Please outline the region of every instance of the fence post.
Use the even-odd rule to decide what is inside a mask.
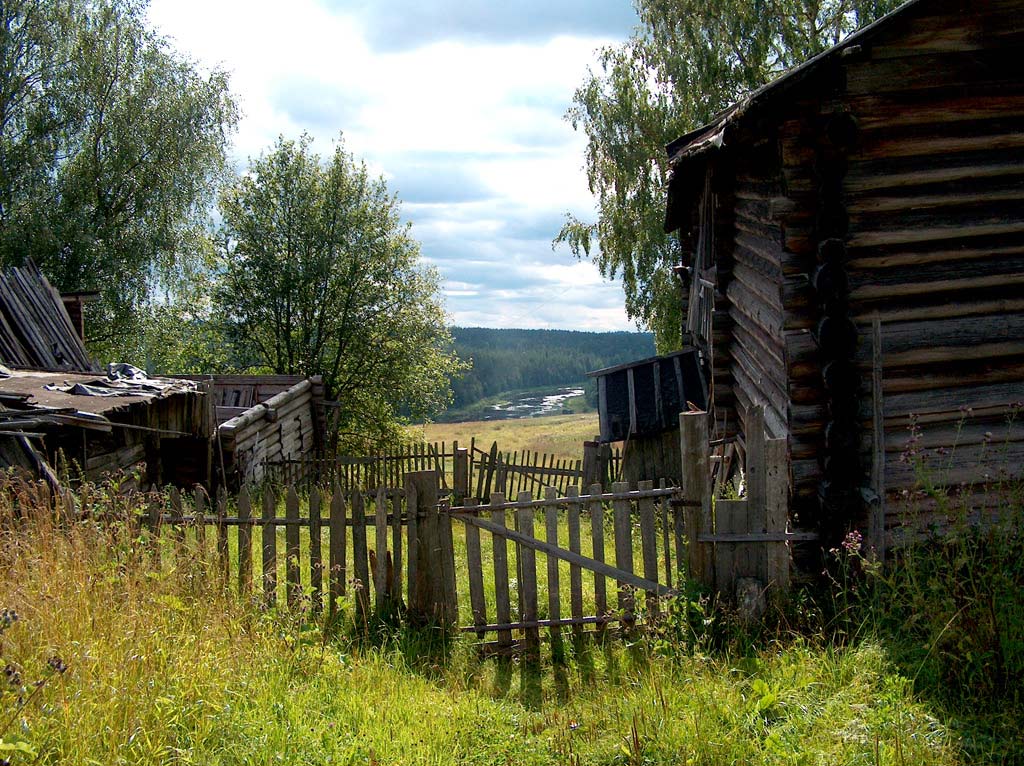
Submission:
[[[454,499],[456,505],[460,505],[469,496],[469,451],[465,448],[460,448],[456,447],[454,451],[453,482]]]
[[[438,478],[435,471],[416,471],[406,475],[407,496],[416,498],[416,508],[409,507],[409,514],[416,513],[415,581],[409,583],[409,617],[414,624],[436,624],[447,627],[454,626],[458,617],[455,584],[453,541],[450,515],[438,507]]]
[[[713,532],[711,521],[712,510],[709,462],[709,445],[707,412],[681,412],[679,417],[682,461],[681,469],[683,500],[691,504],[685,507],[686,531],[688,542],[688,576],[708,587],[713,587],[713,545],[699,542],[700,534]]]

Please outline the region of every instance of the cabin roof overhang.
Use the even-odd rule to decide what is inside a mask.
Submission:
[[[703,183],[705,170],[716,154],[732,149],[743,141],[743,130],[756,116],[788,102],[793,90],[813,81],[816,76],[842,57],[857,52],[922,7],[935,4],[936,0],[909,0],[896,9],[853,33],[836,45],[811,58],[748,94],[719,113],[710,122],[679,137],[666,146],[670,169],[666,215],[664,227],[666,234],[679,229],[683,223],[682,214],[689,200],[696,200],[699,188]]]

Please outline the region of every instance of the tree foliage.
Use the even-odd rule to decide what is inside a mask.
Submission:
[[[590,256],[605,276],[623,278],[628,316],[654,331],[659,349],[665,352],[679,345],[681,325],[679,291],[670,269],[680,258],[677,241],[662,232],[669,167],[664,147],[672,140],[709,121],[718,112],[743,95],[834,44],[859,27],[897,6],[899,0],[634,0],[641,24],[626,43],[600,51],[598,72],[591,72],[577,91],[566,119],[589,138],[584,161],[589,183],[597,203],[597,221],[588,222],[569,216],[554,243],[566,243],[577,257]]]
[[[423,417],[443,408],[450,399],[449,377],[462,368],[451,347],[436,271],[421,264],[419,247],[401,220],[398,199],[339,143],[326,163],[311,150],[308,136],[297,142],[280,138],[271,151],[250,164],[249,172],[224,193],[220,204],[223,218],[222,279],[216,302],[238,350],[277,374],[323,374],[328,394],[340,401],[341,424],[347,432],[377,439],[388,436],[398,414]]]
[[[214,193],[224,167],[229,135],[238,119],[223,72],[202,73],[144,25],[145,3],[138,0],[5,0],[0,6],[0,258],[11,264],[32,256],[60,290],[99,290],[104,297],[91,333],[113,351],[135,327],[155,289],[178,280],[177,268],[202,249]]]

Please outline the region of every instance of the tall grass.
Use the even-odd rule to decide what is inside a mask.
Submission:
[[[358,763],[363,764],[956,764],[962,758],[955,729],[914,689],[919,680],[897,670],[888,648],[878,640],[850,640],[843,647],[778,632],[758,643],[729,640],[726,631],[714,641],[692,640],[721,616],[687,607],[661,633],[590,647],[567,664],[534,669],[511,660],[481,660],[469,639],[435,640],[434,634],[392,628],[368,642],[349,629],[333,630],[307,614],[263,609],[222,589],[203,557],[166,556],[157,570],[150,541],[130,523],[56,522],[43,494],[10,481],[0,488],[0,605],[0,653],[7,670],[0,714],[0,756],[13,763],[126,764]],[[119,504],[129,515],[141,498]]]

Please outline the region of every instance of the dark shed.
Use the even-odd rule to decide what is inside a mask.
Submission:
[[[994,478],[1021,478],[1024,460],[1024,231],[1024,0],[914,0],[722,112],[714,121],[667,146],[674,172],[669,185],[666,230],[678,232],[688,259],[687,328],[695,344],[709,349],[714,418],[726,431],[743,430],[749,407],[763,404],[768,433],[789,440],[796,526],[833,536],[852,523],[861,526],[875,489],[896,493],[916,486],[922,454],[933,483],[976,490]],[[880,362],[873,363],[873,324],[880,327]],[[880,370],[882,395],[874,397],[871,381]],[[892,507],[887,527],[905,520]]]

